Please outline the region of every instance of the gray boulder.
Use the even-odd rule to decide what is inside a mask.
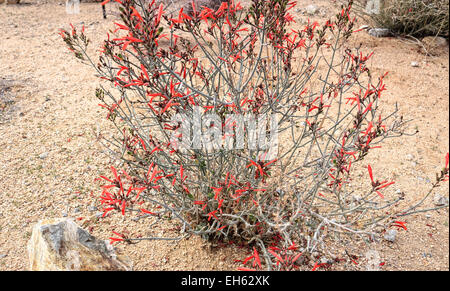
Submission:
[[[115,270],[132,270],[132,264],[128,257],[119,255],[115,251],[108,241],[100,240],[91,235],[90,233],[80,227],[71,219],[58,219],[49,219],[39,221],[33,228],[31,237],[27,247],[29,255],[29,270],[35,270],[60,271],[65,270],[88,271]]]

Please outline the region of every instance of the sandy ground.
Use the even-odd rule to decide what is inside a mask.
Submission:
[[[0,270],[27,270],[26,243],[30,237],[33,224],[43,217],[60,217],[64,215],[76,218],[96,236],[107,240],[112,230],[121,231],[128,230],[145,235],[165,233],[177,235],[170,224],[154,229],[148,229],[143,221],[123,220],[119,217],[109,218],[99,223],[89,218],[96,214],[88,207],[97,205],[98,185],[94,178],[106,173],[111,162],[96,136],[105,132],[109,126],[93,93],[98,83],[91,68],[79,64],[69,53],[58,34],[59,28],[68,28],[69,23],[86,26],[88,36],[94,43],[90,48],[97,48],[106,31],[111,28],[112,16],[107,20],[102,19],[100,5],[83,3],[79,15],[67,15],[63,3],[53,2],[49,3],[29,0],[20,5],[0,5],[0,91],[3,87],[3,96],[0,100]],[[401,112],[420,131],[415,136],[392,140],[370,155],[373,167],[387,179],[396,181],[395,187],[389,191],[404,191],[407,203],[422,197],[430,187],[436,172],[442,168],[445,154],[449,147],[449,55],[447,50],[436,56],[424,56],[413,43],[393,38],[374,38],[361,31],[352,41],[353,46],[362,43],[364,50],[376,52],[370,64],[375,73],[390,72],[385,81],[388,89],[383,96],[387,106],[393,106],[397,101]],[[370,245],[354,242],[341,241],[335,246],[340,255],[345,259],[344,250],[361,258],[356,264],[348,260],[334,267],[335,269],[362,270],[366,269],[364,258],[368,250],[378,250],[384,270],[449,270],[449,238],[448,209],[406,217],[408,231],[400,231],[395,243],[385,241]],[[178,242],[147,242],[117,247],[132,258],[136,270],[235,270],[238,265],[233,261],[245,257],[245,251],[236,247],[214,248],[195,236]],[[300,1],[300,9],[311,3],[319,4],[325,14],[335,12],[329,1]],[[436,192],[448,197],[449,190],[447,183]],[[298,11],[298,22],[306,18]],[[411,67],[412,61],[420,63],[418,67]]]

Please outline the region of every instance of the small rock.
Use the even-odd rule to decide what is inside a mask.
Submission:
[[[8,254],[0,254],[0,259],[2,259],[8,256],[6,255]]]
[[[95,213],[95,217],[98,219],[102,218],[103,214],[104,213],[99,211]]]
[[[68,215],[67,212],[62,212],[62,216],[65,217],[69,216]]]
[[[407,154],[406,157],[406,158],[408,161],[412,161],[414,158],[415,157],[411,154]]]
[[[80,209],[77,207],[76,207],[73,212],[73,213],[78,214],[76,213],[80,213]]]
[[[414,67],[419,67],[419,63],[415,61],[413,61],[412,63],[411,61],[411,66]]]
[[[448,205],[449,203],[449,198],[443,196],[438,193],[436,193],[434,197],[434,204],[437,206],[441,206]]]
[[[45,152],[39,155],[39,157],[40,159],[44,159],[48,157],[49,153],[47,152]]]
[[[393,229],[386,231],[385,236],[384,234],[384,239],[390,242],[394,242],[396,238],[397,234],[397,230]]]
[[[89,206],[88,209],[88,211],[93,212],[98,210],[99,209],[95,206]]]
[[[318,7],[316,5],[312,4],[310,5],[308,5],[305,9],[305,10],[307,14],[312,15],[316,14],[317,10],[318,12]]]
[[[321,258],[320,260],[322,264],[327,264],[331,261],[329,260],[325,257],[321,257]]]
[[[361,196],[357,195],[353,195],[352,198],[352,199],[354,202],[358,202],[362,199]]]
[[[390,30],[386,28],[373,28],[368,31],[369,35],[376,37],[385,37],[390,35]]]
[[[276,193],[282,197],[283,197],[285,193],[282,189],[278,189],[277,188]]]

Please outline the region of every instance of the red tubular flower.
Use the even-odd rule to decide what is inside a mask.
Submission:
[[[372,184],[373,190],[382,198],[384,198],[384,196],[378,191],[389,186],[393,184],[395,184],[395,182],[389,182],[389,183],[386,181],[380,182],[377,180],[378,181],[374,181],[371,165],[368,165],[368,170],[369,174]]]
[[[117,32],[119,29],[129,31],[129,27],[128,27],[125,25],[118,23],[114,22],[116,23],[113,23],[119,27],[113,32]]]
[[[256,271],[256,269],[242,267],[238,267],[237,270],[242,271]]]
[[[217,209],[219,210],[221,208],[224,201],[224,199],[221,199],[218,203],[218,208]],[[220,210],[221,212],[222,214],[222,210]]]
[[[110,237],[109,236],[110,242],[110,244],[112,244],[116,242],[124,241],[125,237],[123,234],[118,233],[114,231],[111,232],[120,238]]]
[[[125,215],[126,204],[126,200],[123,200],[122,203],[121,207],[121,211],[122,215]]]
[[[145,214],[156,215],[158,214],[149,211],[145,209],[140,209],[141,212]]]
[[[145,77],[146,77],[147,80],[150,80],[148,73],[144,65],[142,64],[141,63],[141,68],[143,72]]]
[[[261,267],[261,263],[259,255],[255,247],[253,248],[254,252],[254,256],[253,254],[255,261],[254,259],[253,267],[255,267],[257,263],[260,269]]]
[[[405,226],[406,222],[400,221],[394,221],[394,222],[393,226],[397,227],[402,228],[405,230],[407,230],[407,227]]]
[[[223,226],[216,230],[218,231],[222,230],[228,226],[225,225]]]
[[[369,174],[372,184],[374,184],[373,173],[372,174],[372,169],[370,165],[368,165],[368,170]]]
[[[214,190],[215,194],[214,199],[217,200],[219,195],[223,189],[223,187],[218,188],[214,187],[210,187]]]
[[[248,168],[253,165],[254,166],[256,167],[259,172],[259,176],[257,177],[263,177],[264,175],[268,176],[267,175],[264,171],[261,165],[259,164],[261,163],[257,163],[252,160],[250,160],[250,164],[247,165],[247,169]]]
[[[216,215],[214,214],[218,211],[216,210],[213,211],[209,213],[208,214],[208,221],[210,221],[212,217],[215,217],[213,218],[218,219]]]
[[[221,6],[218,9],[215,14],[218,16],[219,16],[223,15],[226,9],[228,9],[228,3],[226,2],[222,2]]]
[[[161,17],[163,13],[163,4],[161,3],[159,7],[158,13],[157,17],[155,21],[155,26],[159,24]]]
[[[274,251],[272,250],[268,250],[268,252],[275,256],[276,259],[277,257],[278,262],[284,263],[284,261],[282,257]]]
[[[297,254],[292,260],[292,263],[294,263],[301,257],[302,253]]]

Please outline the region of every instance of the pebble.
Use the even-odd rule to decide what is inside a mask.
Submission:
[[[63,217],[67,217],[69,215],[65,212],[63,212],[62,215]]]
[[[98,210],[99,209],[95,206],[89,206],[88,209],[89,211],[93,212]]]
[[[411,154],[407,154],[406,157],[406,158],[408,161],[412,161],[414,158],[415,157]]]
[[[322,264],[326,264],[330,262],[330,260],[329,260],[325,257],[321,257],[320,261],[321,261]]]
[[[6,255],[8,254],[0,254],[0,259],[2,259],[8,256]]]
[[[368,31],[369,35],[376,37],[385,37],[389,35],[390,35],[390,30],[386,28],[373,28]]]
[[[318,7],[316,5],[312,4],[310,5],[308,5],[305,10],[306,10],[306,13],[310,15],[312,15],[316,14],[317,10],[318,12]]]
[[[414,67],[419,67],[419,63],[415,61],[413,61],[412,63],[411,61],[411,66]]]
[[[39,155],[39,157],[40,159],[44,159],[48,157],[49,153],[47,152],[45,152]]]
[[[357,195],[353,195],[352,198],[352,199],[354,202],[358,202],[362,199],[361,196]]]
[[[449,198],[443,196],[438,193],[436,193],[434,197],[434,204],[437,206],[441,206],[448,205],[449,203]]]
[[[386,231],[385,236],[384,234],[384,239],[390,242],[394,242],[396,238],[397,234],[397,230],[393,229]]]
[[[80,213],[80,209],[77,207],[76,207],[73,212],[76,213]]]

